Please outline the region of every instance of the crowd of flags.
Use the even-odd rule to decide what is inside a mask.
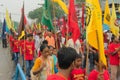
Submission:
[[[104,15],[103,23],[102,20],[102,11],[101,9],[99,0],[86,0],[86,4],[83,4],[82,7],[82,13],[81,22],[82,28],[84,28],[86,27],[86,35],[87,43],[91,46],[99,50],[100,58],[100,59],[105,65],[107,64],[106,59],[104,53],[104,47],[103,36],[103,32],[102,23],[108,26],[114,35],[118,36],[119,34],[119,29],[114,23],[117,18],[114,4],[114,0],[112,4],[112,10],[110,14],[110,11],[108,1],[109,0],[106,0]],[[66,30],[67,31],[72,33],[72,38],[74,42],[79,38],[81,34],[79,24],[78,26],[78,21],[77,17],[76,12],[74,1],[75,0],[69,0],[69,8],[67,8],[67,5],[61,0],[55,0],[49,1],[51,0],[45,0],[45,2],[43,8],[43,13],[41,23],[37,24],[34,23],[32,28],[41,29],[41,24],[47,26],[49,30],[53,30],[54,31],[55,27],[54,29],[53,21],[51,16],[52,14],[50,10],[52,3],[53,2],[58,3],[58,4],[63,10],[68,17],[68,21],[67,22],[63,16],[62,20],[63,18],[63,28],[61,30],[62,35],[65,36],[65,32],[67,34]],[[12,21],[9,14],[8,10],[6,8],[6,15],[3,24],[2,33],[4,36],[5,32],[10,33],[10,29],[12,29],[15,33],[15,29]],[[20,22],[18,28],[18,33],[19,39],[23,37],[26,33],[25,30],[25,26],[27,23],[26,17],[24,13],[24,3],[23,6],[21,16]],[[84,14],[87,16],[85,20],[85,18]],[[86,13],[85,13],[85,9],[86,9]],[[67,24],[68,26],[65,25]],[[86,22],[86,26],[85,25]]]

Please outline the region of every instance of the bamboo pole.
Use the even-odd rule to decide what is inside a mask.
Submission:
[[[100,57],[100,47],[99,40],[98,35],[99,37],[98,32],[96,29],[96,31],[97,36],[96,34],[97,38],[98,49],[98,53],[99,57],[98,55],[99,61],[99,65],[98,63],[99,68],[99,72],[102,72],[102,67]]]
[[[56,27],[56,22],[53,24],[54,25],[54,29],[55,39],[55,44],[57,51],[58,49],[58,45],[57,36],[56,29],[57,25]],[[55,7],[53,1],[52,3],[53,11],[52,9],[53,13],[53,19],[56,21],[55,14]]]
[[[65,38],[66,36],[66,46],[67,46],[69,35],[69,29],[68,25],[68,21],[67,19],[66,29],[67,27],[67,32]],[[68,3],[68,7],[70,3],[70,2],[69,0]]]
[[[89,50],[89,45],[86,41],[87,54],[86,52],[86,75],[88,75],[88,62]]]

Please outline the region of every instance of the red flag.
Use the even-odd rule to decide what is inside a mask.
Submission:
[[[62,17],[60,20],[61,24],[62,23],[60,27],[61,32],[63,37],[65,37],[67,29],[66,26],[66,22],[65,17]]]
[[[19,25],[18,30],[18,35],[21,36],[22,34],[22,30],[23,32],[25,27],[24,20],[24,4],[23,2],[23,7],[21,11],[22,13]]]
[[[23,7],[21,11],[22,12],[20,21],[18,29],[18,34],[20,40],[26,33],[25,32],[25,26],[27,22],[27,21],[24,14],[24,4],[23,2]]]
[[[85,7],[83,3],[82,5],[82,16],[81,20],[82,28],[84,28],[84,11]]]
[[[72,38],[74,42],[79,38],[80,34],[80,30],[78,25],[78,21],[75,8],[74,4],[74,0],[70,0],[69,10],[68,21],[68,26],[70,31],[71,29],[72,34]]]
[[[24,24],[26,25],[27,24],[27,20],[25,14],[24,16]]]

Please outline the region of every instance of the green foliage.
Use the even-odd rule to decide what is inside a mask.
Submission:
[[[52,17],[60,18],[61,17],[65,15],[64,11],[62,10],[60,6],[56,3],[53,3],[52,6],[52,10],[51,10],[53,14]]]
[[[54,17],[59,18],[63,16],[64,16],[64,12],[63,11],[59,6],[57,3],[52,3],[51,6],[52,20]],[[41,8],[38,8],[34,10],[29,12],[28,17],[32,19],[37,19],[38,24],[40,22],[41,22],[43,11],[43,7],[39,7]]]
[[[41,7],[39,8],[38,8],[34,10],[29,12],[28,17],[32,19],[37,19],[38,22],[40,22],[42,17],[43,8]]]

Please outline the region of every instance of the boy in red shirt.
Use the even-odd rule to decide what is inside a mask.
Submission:
[[[24,71],[24,59],[25,47],[25,35],[20,41],[20,54],[22,57],[22,68]]]
[[[28,80],[29,80],[31,76],[30,75],[30,71],[33,65],[33,60],[35,51],[35,47],[33,39],[33,35],[32,34],[28,34],[27,37],[27,39],[25,43],[25,51],[24,56],[26,63],[26,75]]]
[[[12,51],[13,48],[13,41],[14,39],[12,35],[10,33],[9,35],[9,39],[10,51],[12,58],[13,61],[14,59],[13,49]]]
[[[57,54],[58,58],[58,72],[59,73],[48,76],[47,80],[70,80],[70,77],[69,79],[72,68],[73,70],[74,62],[75,58],[76,60],[77,54],[76,50],[70,47],[62,47],[58,52],[58,56]]]
[[[102,71],[100,72],[97,70],[99,65],[97,63],[97,69],[93,69],[90,73],[88,77],[88,80],[110,80],[110,78],[108,70],[107,70],[105,65],[103,64],[101,64],[102,68]]]
[[[75,60],[75,66],[71,73],[71,80],[85,80],[85,70],[83,70],[80,66],[82,63],[82,58],[80,54],[79,54]]]
[[[14,38],[12,41],[13,45],[12,49],[13,51],[15,64],[17,65],[19,58],[19,46],[18,35],[16,34],[15,33]]]

